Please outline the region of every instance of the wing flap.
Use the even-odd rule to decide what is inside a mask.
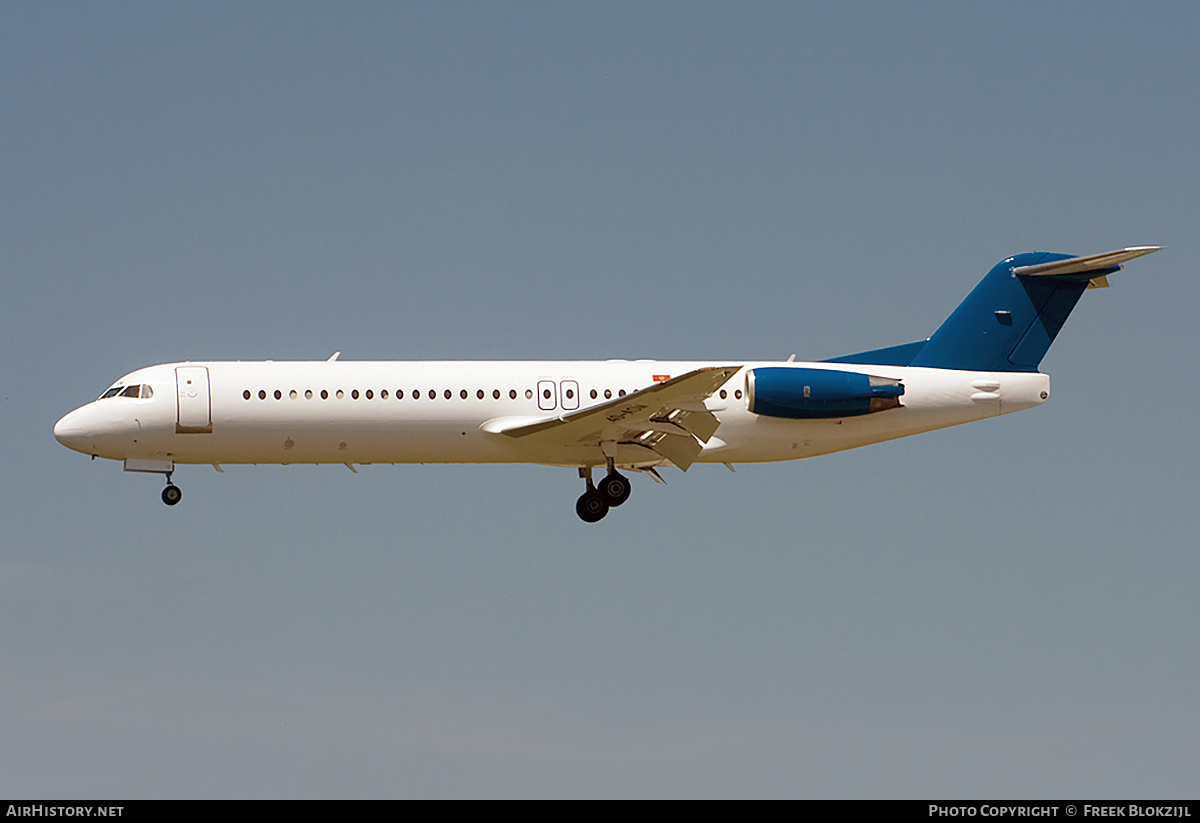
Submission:
[[[685,472],[693,463],[703,448],[702,444],[692,436],[665,435],[649,447]]]
[[[709,411],[698,412],[694,411],[681,410],[672,421],[676,425],[682,428],[702,442],[707,443],[715,433],[720,424],[715,415]]]

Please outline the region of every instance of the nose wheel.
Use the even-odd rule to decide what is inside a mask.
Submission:
[[[167,486],[162,490],[161,498],[164,503],[169,506],[174,506],[178,504],[182,497],[182,492],[180,488],[172,483],[170,473],[167,473]]]

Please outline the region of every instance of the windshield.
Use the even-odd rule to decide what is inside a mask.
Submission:
[[[143,384],[126,386],[118,385],[110,388],[101,395],[99,399],[105,399],[117,396],[146,399],[153,396],[153,390],[149,385]]]

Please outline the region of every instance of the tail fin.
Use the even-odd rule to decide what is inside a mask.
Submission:
[[[1082,256],[1040,252],[1021,253],[996,265],[931,337],[924,342],[838,358],[831,362],[874,362],[872,355],[909,360],[890,364],[981,371],[1035,371],[1085,289],[1107,286],[1106,276],[1121,269],[1120,264],[1161,249],[1157,246],[1138,246],[1101,254]]]

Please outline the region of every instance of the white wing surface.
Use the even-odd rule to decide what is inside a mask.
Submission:
[[[742,368],[736,365],[703,367],[618,398],[577,411],[530,422],[528,417],[514,420],[496,419],[484,425],[486,431],[528,441],[543,447],[564,448],[611,443],[621,446],[637,446],[650,450],[683,470],[689,467],[720,425],[714,414],[703,403]]]

